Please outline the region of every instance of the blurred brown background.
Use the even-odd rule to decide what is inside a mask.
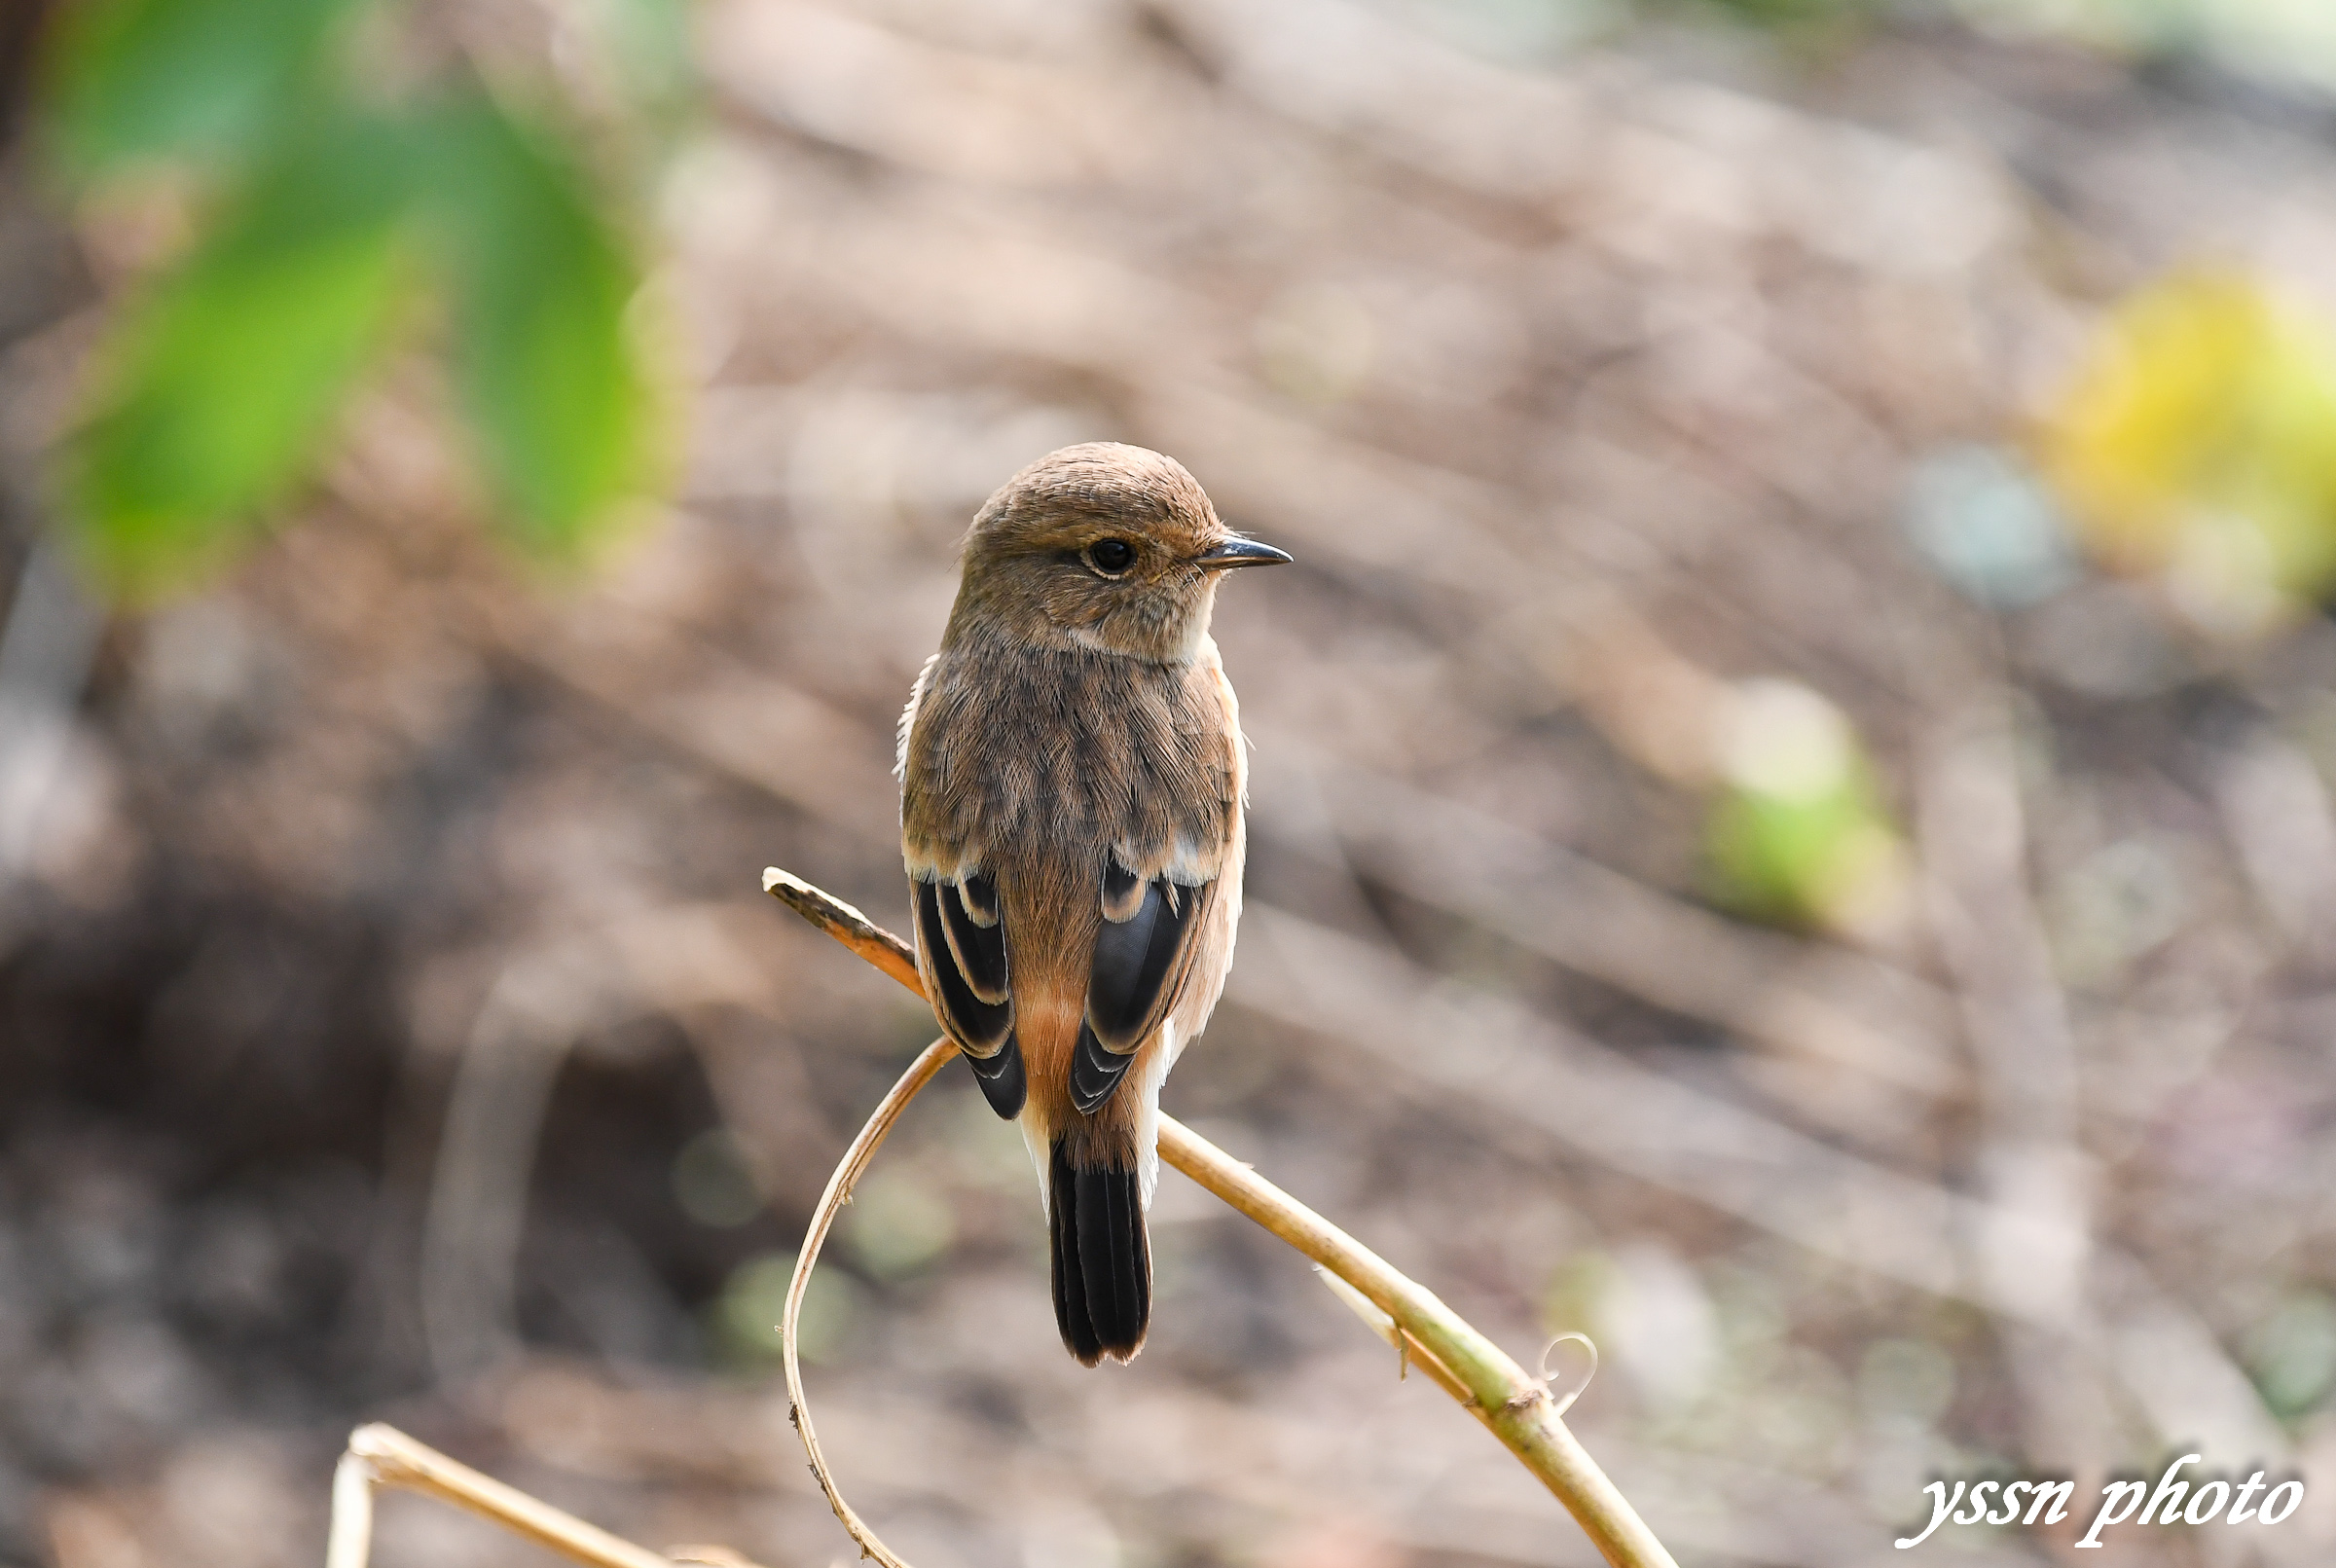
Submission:
[[[311,506],[222,579],[146,611],[101,614],[44,533],[44,462],[123,268],[119,214],[65,211],[19,152],[0,197],[0,464],[9,585],[0,653],[0,1562],[91,1568],[318,1561],[331,1460],[352,1423],[380,1418],[642,1542],[725,1541],[774,1568],[849,1558],[788,1430],[769,1326],[809,1209],[849,1135],[933,1026],[922,1008],[754,891],[777,863],[903,928],[891,726],[954,592],[953,546],[981,498],[1025,460],[1076,439],[1126,439],[1182,458],[1232,522],[1298,557],[1223,594],[1217,628],[1256,748],[1250,909],[1227,1003],[1167,1090],[1167,1107],[1378,1248],[1529,1362],[1550,1333],[1587,1329],[1605,1358],[1573,1421],[1684,1564],[1865,1565],[1926,1514],[1923,1480],[2022,1467],[2097,1474],[2200,1448],[2212,1469],[2300,1468],[2323,1489],[2281,1526],[2112,1531],[2117,1562],[2310,1563],[2335,1550],[2336,1019],[2336,628],[2211,554],[2133,550],[2080,509],[2081,379],[2107,310],[2204,260],[2297,306],[2336,309],[2336,110],[2325,57],[2202,30],[2157,53],[2024,25],[2020,6],[1861,14],[1471,4],[715,0],[691,15],[701,104],[656,186],[650,314],[681,382],[687,463],[672,506],[589,577],[547,582],[482,539],[424,369],[375,379]],[[847,1217],[806,1324],[812,1398],[847,1493],[921,1565],[1575,1565],[1595,1556],[1555,1504],[1275,1245],[1171,1174],[1156,1204],[1157,1326],[1132,1368],[1086,1374],[1055,1343],[1033,1173],[955,1070],[910,1114]],[[377,1560],[392,1568],[549,1560],[434,1504],[389,1499]],[[426,9],[463,48],[565,67],[573,6],[456,0]],[[2064,1534],[1947,1527],[1927,1561],[2069,1562]]]

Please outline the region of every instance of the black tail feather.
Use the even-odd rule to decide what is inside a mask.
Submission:
[[[1050,1152],[1049,1185],[1054,1299],[1059,1329],[1066,1346],[1083,1365],[1094,1366],[1105,1356],[1123,1361],[1132,1358],[1143,1345],[1149,1323],[1151,1285],[1149,1245],[1137,1173],[1132,1170],[1074,1169],[1064,1140],[1056,1139]]]
[[[1088,1317],[1083,1275],[1078,1260],[1076,1201],[1077,1187],[1061,1139],[1052,1144],[1049,1177],[1049,1206],[1053,1296],[1058,1327],[1065,1345],[1082,1365],[1093,1367],[1103,1353]]]

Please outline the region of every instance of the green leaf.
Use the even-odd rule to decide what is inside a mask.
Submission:
[[[644,487],[649,469],[651,401],[647,380],[624,317],[640,280],[630,253],[593,201],[581,172],[541,138],[482,99],[457,102],[442,114],[432,187],[452,268],[456,374],[486,459],[507,505],[505,525],[529,551],[549,559],[572,559],[597,542],[622,500]]]
[[[127,310],[102,353],[96,412],[64,455],[63,475],[69,514],[94,565],[122,590],[140,595],[210,565],[304,477],[347,392],[383,340],[408,272],[401,221],[410,206],[409,137],[385,123],[346,121],[292,138],[292,156],[265,170],[196,252]]]
[[[217,156],[245,152],[308,102],[334,27],[359,0],[92,0],[63,12],[49,61],[49,123],[56,153],[70,172],[85,177],[128,160],[167,155]]]

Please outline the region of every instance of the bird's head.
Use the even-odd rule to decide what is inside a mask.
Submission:
[[[1123,444],[1093,443],[1064,448],[1027,466],[993,494],[977,515],[965,542],[964,577],[947,637],[1002,636],[1026,645],[1087,650],[1166,663],[1190,658],[1208,629],[1216,584],[1229,568],[1288,562],[1285,552],[1244,538],[1223,525],[1196,481],[1180,463],[1155,452]]]

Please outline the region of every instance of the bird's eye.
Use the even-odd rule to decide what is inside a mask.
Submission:
[[[1106,538],[1091,544],[1084,553],[1087,564],[1100,574],[1109,577],[1115,577],[1125,572],[1134,564],[1135,550],[1127,541],[1116,538]]]

